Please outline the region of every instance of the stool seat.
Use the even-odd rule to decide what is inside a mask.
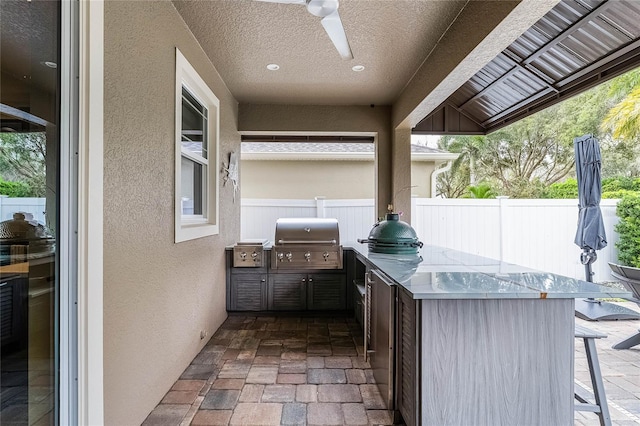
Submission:
[[[574,405],[575,411],[587,411],[596,413],[599,418],[601,426],[611,426],[611,420],[606,399],[602,377],[596,350],[595,339],[607,338],[607,335],[590,329],[586,327],[576,324],[575,327],[575,338],[582,338],[584,343],[593,390],[593,394],[576,382],[574,392],[575,399],[580,402]],[[589,402],[592,397],[596,403]]]

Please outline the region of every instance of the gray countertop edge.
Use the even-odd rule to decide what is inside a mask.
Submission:
[[[343,244],[343,250],[353,250],[359,259],[380,272],[393,283],[405,289],[416,300],[435,300],[468,299],[482,300],[497,299],[560,299],[583,298],[627,298],[632,296],[631,292],[528,268],[445,248],[425,245],[418,254],[427,256],[426,260],[407,262],[407,256],[379,255],[369,253],[367,245],[355,242],[347,242]],[[452,289],[437,288],[440,283],[432,283],[439,280],[439,274],[466,274],[468,279],[483,281],[483,284],[491,286],[489,290],[475,288],[471,286]],[[446,263],[429,263],[430,258],[444,253],[451,256],[446,258]],[[511,270],[508,274],[498,274],[491,270],[501,267]],[[265,251],[273,248],[270,242],[264,246]],[[476,262],[475,264],[465,263],[466,258]],[[554,284],[559,280],[565,287]],[[550,280],[554,281],[549,285],[544,282]],[[234,246],[227,246],[229,251]]]
[[[514,269],[511,275],[526,275],[530,282],[520,283],[484,272],[466,271],[469,275],[495,281],[496,287],[490,291],[468,288],[456,290],[447,290],[435,289],[433,285],[422,278],[420,269],[425,269],[430,273],[437,274],[445,270],[452,269],[451,265],[440,266],[427,263],[423,260],[417,268],[417,273],[413,273],[406,283],[394,277],[396,271],[390,271],[380,263],[395,263],[389,261],[390,257],[383,259],[371,259],[366,245],[358,243],[347,242],[342,246],[346,249],[351,249],[364,261],[370,266],[381,271],[388,278],[397,285],[405,289],[415,300],[436,300],[469,299],[481,300],[498,299],[564,299],[587,298],[623,298],[632,297],[631,293],[627,291],[536,270],[511,264],[502,263],[505,267]],[[418,255],[430,250],[447,252],[499,265],[499,261],[469,254],[450,249],[425,245]],[[552,287],[538,288],[532,288],[536,283],[536,277],[542,283],[544,279],[552,278],[562,281],[576,288],[556,288]],[[460,262],[455,265],[464,268],[468,265]],[[398,260],[397,264],[402,264],[402,260]],[[477,268],[486,268],[485,264]]]

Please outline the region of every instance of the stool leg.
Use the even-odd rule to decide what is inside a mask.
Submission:
[[[613,349],[628,349],[632,347],[640,344],[640,333],[635,334],[637,335],[632,336],[617,344],[613,346]]]
[[[611,426],[611,420],[609,412],[600,368],[594,339],[584,338],[584,342],[594,395],[596,405],[600,406],[600,413],[598,413],[601,426]]]

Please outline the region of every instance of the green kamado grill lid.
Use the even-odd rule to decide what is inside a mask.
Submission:
[[[368,244],[369,252],[375,253],[394,254],[416,254],[419,248],[423,246],[423,243],[419,241],[416,232],[408,223],[399,220],[399,214],[395,213],[387,213],[386,219],[375,224],[366,240],[359,240],[359,242]]]

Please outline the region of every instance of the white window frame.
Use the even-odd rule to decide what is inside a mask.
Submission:
[[[181,242],[212,235],[219,234],[219,192],[218,188],[217,167],[219,155],[219,100],[178,48],[176,48],[175,118],[175,186],[174,190],[175,200],[175,243]],[[200,157],[182,148],[181,132],[182,128],[182,90],[184,86],[208,111],[207,146],[207,158]],[[181,194],[182,182],[182,158],[193,160],[207,167],[204,178],[207,186],[202,195],[204,215],[183,215]]]

